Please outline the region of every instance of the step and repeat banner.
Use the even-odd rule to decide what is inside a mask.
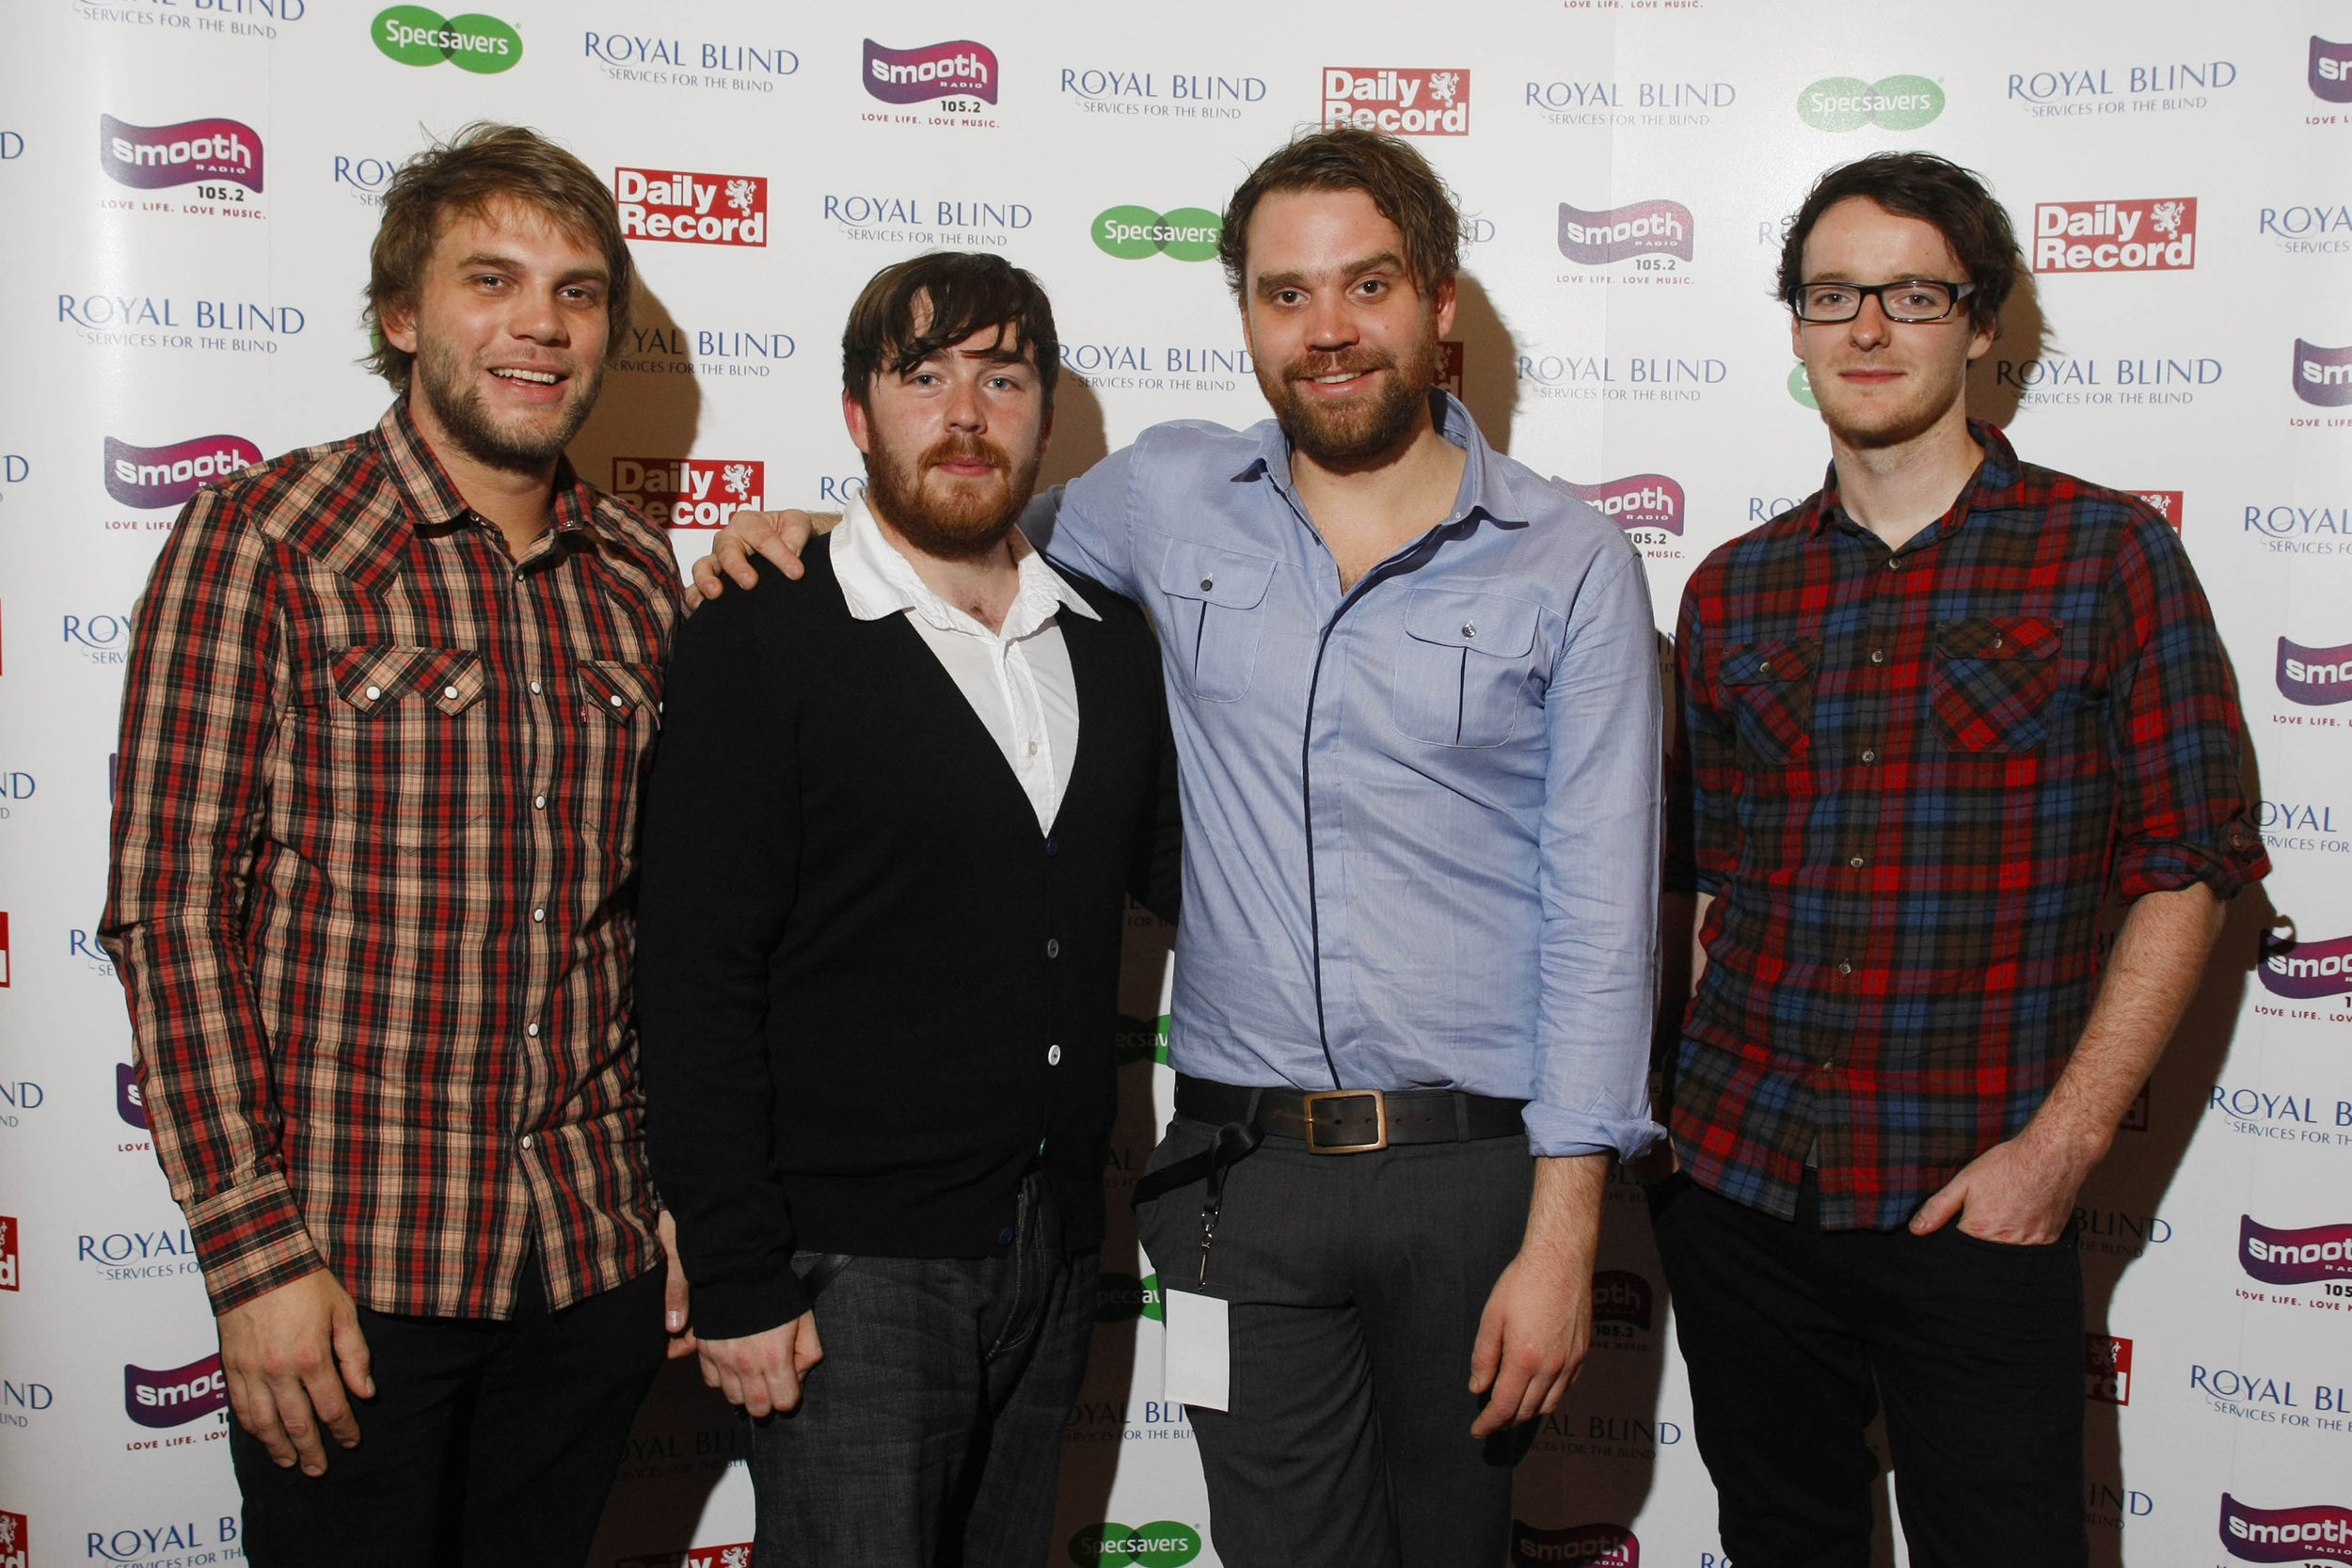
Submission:
[[[1930,148],[1983,171],[2012,213],[2034,270],[1972,392],[2026,458],[2144,494],[2182,531],[2236,661],[2273,877],[2239,901],[2193,1016],[2080,1202],[2091,1444],[2084,1509],[2103,1564],[2352,1561],[2352,11],[2337,4],[1981,3],[1958,13],[1786,0],[1491,0],[1337,10],[1197,0],[1177,15],[1056,0],[1006,8],[492,0],[495,15],[351,0],[22,0],[0,55],[0,1568],[226,1563],[242,1556],[215,1338],[187,1235],[150,1149],[119,988],[96,941],[127,616],[176,511],[198,486],[271,454],[367,427],[389,397],[360,368],[359,294],[384,182],[426,138],[484,117],[541,127],[609,178],[644,276],[634,325],[576,456],[583,471],[669,524],[682,562],[736,507],[840,504],[862,482],[837,407],[837,331],[855,291],[877,267],[925,246],[987,246],[1039,273],[1057,302],[1067,371],[1049,476],[1067,478],[1158,420],[1256,420],[1263,409],[1214,253],[1219,209],[1241,174],[1300,124],[1346,122],[1410,135],[1457,188],[1469,218],[1460,319],[1445,372],[1496,443],[1615,517],[1645,553],[1661,629],[1697,560],[1818,486],[1827,448],[1770,285],[1787,215],[1822,167],[1880,148]],[[1540,1433],[1517,1487],[1514,1563],[1726,1568],[1638,1188],[1613,1184],[1586,1372]],[[1113,1237],[1091,1378],[1070,1418],[1057,1564],[1216,1562],[1187,1424],[1162,1396],[1157,1287],[1125,1230]],[[596,1568],[739,1568],[753,1532],[742,1426],[676,1368],[639,1420],[596,1551]],[[1129,966],[1121,1131],[1107,1176],[1117,1216],[1166,1110],[1164,932],[1138,918]]]

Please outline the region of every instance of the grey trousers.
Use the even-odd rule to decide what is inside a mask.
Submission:
[[[1487,1568],[1507,1559],[1513,1464],[1525,1452],[1532,1427],[1479,1443],[1469,1433],[1485,1402],[1466,1391],[1477,1327],[1490,1290],[1522,1241],[1534,1173],[1524,1136],[1341,1155],[1310,1155],[1299,1140],[1273,1138],[1229,1169],[1208,1263],[1206,1293],[1228,1300],[1233,1350],[1230,1411],[1188,1410],[1209,1490],[1215,1547],[1228,1568]],[[1165,1289],[1193,1290],[1200,1272],[1202,1183],[1173,1190],[1138,1210],[1138,1230]],[[1181,1117],[1172,1121],[1147,1170],[1205,1149],[1216,1127]]]

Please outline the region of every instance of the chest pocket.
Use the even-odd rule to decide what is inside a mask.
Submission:
[[[1731,694],[1739,740],[1753,756],[1769,766],[1788,763],[1809,752],[1810,732],[1821,642],[1819,637],[1757,641],[1726,650],[1720,666],[1719,681]]]
[[[1189,694],[1205,701],[1231,702],[1243,697],[1251,682],[1263,628],[1266,598],[1277,562],[1271,559],[1223,549],[1183,539],[1170,539],[1160,567],[1158,585],[1168,603],[1170,653]]]
[[[1406,606],[1395,669],[1394,719],[1399,731],[1413,738],[1438,745],[1482,748],[1502,745],[1516,731],[1521,711],[1535,708],[1536,673],[1530,661],[1538,617],[1537,606],[1531,601],[1467,590],[1425,586],[1415,589]]]
[[[488,811],[481,777],[487,766],[482,703],[487,685],[479,654],[468,649],[364,645],[333,650],[330,665],[332,727],[331,792],[336,814],[356,823],[362,834],[413,851],[450,844]]]
[[[1930,697],[1937,735],[1950,750],[1974,752],[2027,752],[2041,745],[2048,734],[2047,710],[2058,681],[2062,623],[2026,617],[1943,622],[1936,625]]]

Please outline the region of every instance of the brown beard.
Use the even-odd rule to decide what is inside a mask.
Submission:
[[[1018,521],[1033,492],[1042,457],[1042,447],[1032,450],[1017,471],[1005,450],[978,436],[948,436],[931,445],[911,462],[886,444],[875,429],[866,460],[868,505],[917,550],[940,560],[977,560],[998,548]],[[925,491],[924,478],[931,468],[947,461],[981,459],[994,466],[997,495],[987,482],[956,484],[947,499],[935,500]]]
[[[1409,358],[1401,364],[1395,356],[1382,350],[1359,350],[1352,354],[1313,356],[1293,361],[1279,372],[1261,366],[1257,377],[1278,422],[1294,450],[1327,468],[1350,469],[1371,466],[1394,454],[1405,445],[1435,383],[1439,360],[1437,323],[1432,315]],[[1376,397],[1344,409],[1315,403],[1297,389],[1297,384],[1328,373],[1380,371],[1393,372]]]
[[[457,352],[446,343],[423,342],[412,365],[413,386],[423,397],[449,438],[467,455],[489,467],[533,474],[560,456],[592,412],[600,388],[602,368],[599,363],[583,374],[575,369],[571,381],[572,391],[554,428],[541,432],[508,430],[494,422]]]

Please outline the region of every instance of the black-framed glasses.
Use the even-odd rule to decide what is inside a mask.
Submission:
[[[1876,296],[1887,320],[1910,324],[1937,322],[1948,318],[1960,303],[1977,289],[1976,283],[1920,279],[1906,279],[1873,285],[1846,282],[1822,282],[1799,285],[1789,302],[1800,321],[1811,324],[1839,324],[1856,319],[1866,297]]]

